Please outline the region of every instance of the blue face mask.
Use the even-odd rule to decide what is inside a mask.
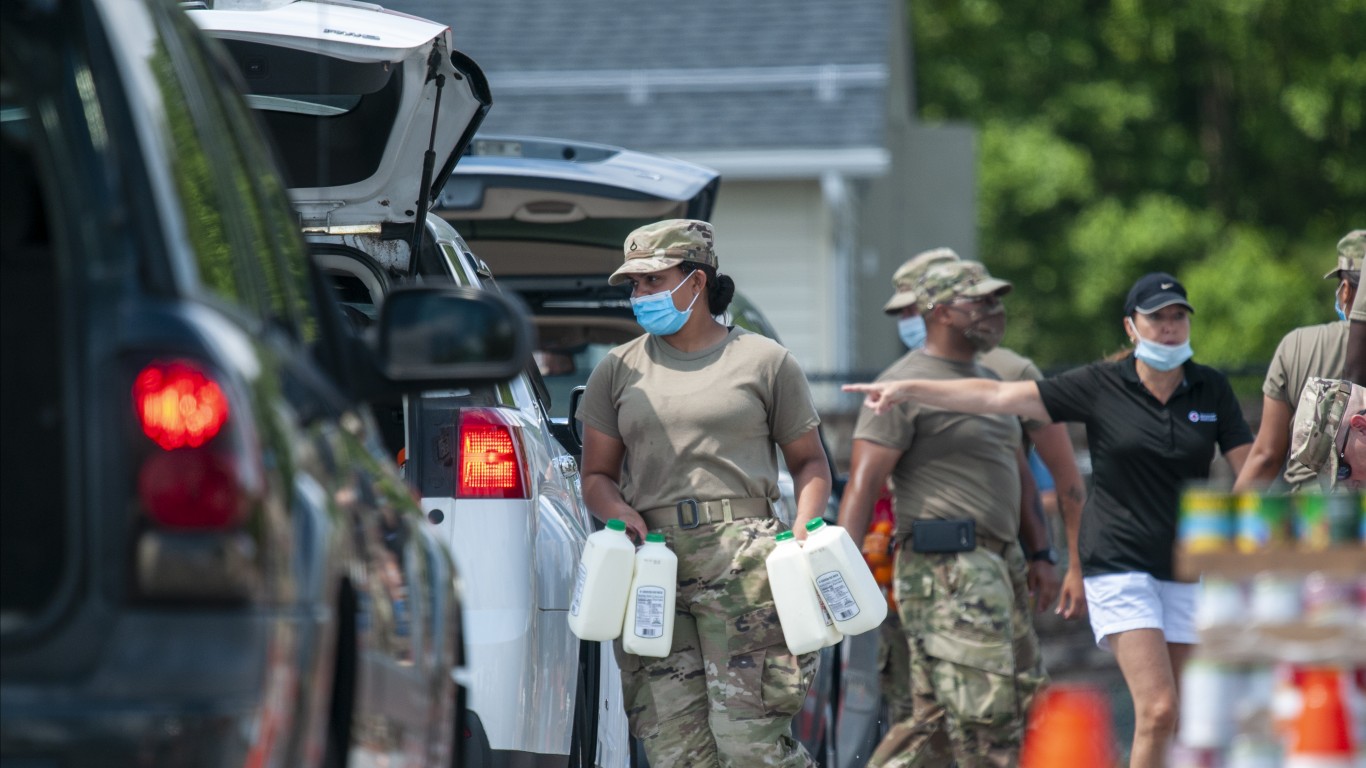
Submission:
[[[920,314],[915,316],[899,318],[897,325],[898,333],[904,345],[911,350],[919,349],[925,344],[927,332],[924,318]]]
[[[1335,305],[1334,305],[1336,313],[1339,318],[1339,320],[1344,321],[1348,319],[1346,313],[1341,306],[1340,301],[1336,296],[1335,298]]]
[[[690,317],[692,306],[696,303],[697,295],[684,311],[677,309],[672,298],[673,293],[695,273],[691,271],[678,285],[668,291],[631,299],[631,306],[637,321],[647,333],[662,336],[669,336],[679,331]]]
[[[1137,340],[1134,354],[1137,359],[1141,360],[1153,368],[1160,371],[1167,371],[1177,368],[1192,357],[1193,353],[1189,340],[1179,345],[1171,346],[1150,341],[1137,334],[1135,327],[1135,336]]]

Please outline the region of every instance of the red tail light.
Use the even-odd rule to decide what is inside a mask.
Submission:
[[[228,423],[230,409],[227,397],[217,382],[192,364],[178,361],[150,363],[135,376],[133,388],[134,409],[143,433],[159,446],[146,455],[138,471],[137,489],[142,508],[150,519],[164,528],[207,530],[227,528],[243,521],[253,497],[234,440],[218,437]]]
[[[461,411],[458,461],[457,498],[473,498],[522,499],[527,498],[525,473],[520,430],[515,424],[496,409],[470,408]]]
[[[135,378],[133,393],[138,416],[145,434],[163,448],[169,450],[185,446],[198,447],[214,437],[221,430],[229,415],[228,401],[218,384],[191,366],[181,363],[148,365]]]

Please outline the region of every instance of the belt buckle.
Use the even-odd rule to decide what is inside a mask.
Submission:
[[[676,514],[678,522],[680,528],[687,529],[693,529],[699,527],[700,523],[699,508],[699,502],[695,499],[690,498],[681,500],[676,503]],[[690,506],[692,519],[690,524],[684,522],[684,512],[685,506]]]

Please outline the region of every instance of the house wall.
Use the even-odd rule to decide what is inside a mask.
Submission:
[[[819,180],[727,181],[723,178],[713,218],[721,271],[734,277],[738,289],[759,308],[808,374],[833,371],[838,359],[836,344],[840,334],[835,317],[837,305],[832,218],[825,205]]]

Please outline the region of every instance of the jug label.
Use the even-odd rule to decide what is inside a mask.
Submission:
[[[823,602],[819,598],[817,602],[820,608],[825,626],[830,627],[833,623],[833,621],[828,610]]]
[[[831,571],[820,576],[815,580],[826,605],[836,621],[846,621],[858,615],[860,611],[857,603],[839,571]]]
[[[580,611],[582,598],[587,575],[587,566],[581,561],[578,566],[577,573],[576,582],[569,612],[571,616],[578,616]]]
[[[642,638],[655,638],[663,635],[665,601],[666,591],[662,587],[647,586],[637,587],[636,596],[635,627],[635,635]]]

